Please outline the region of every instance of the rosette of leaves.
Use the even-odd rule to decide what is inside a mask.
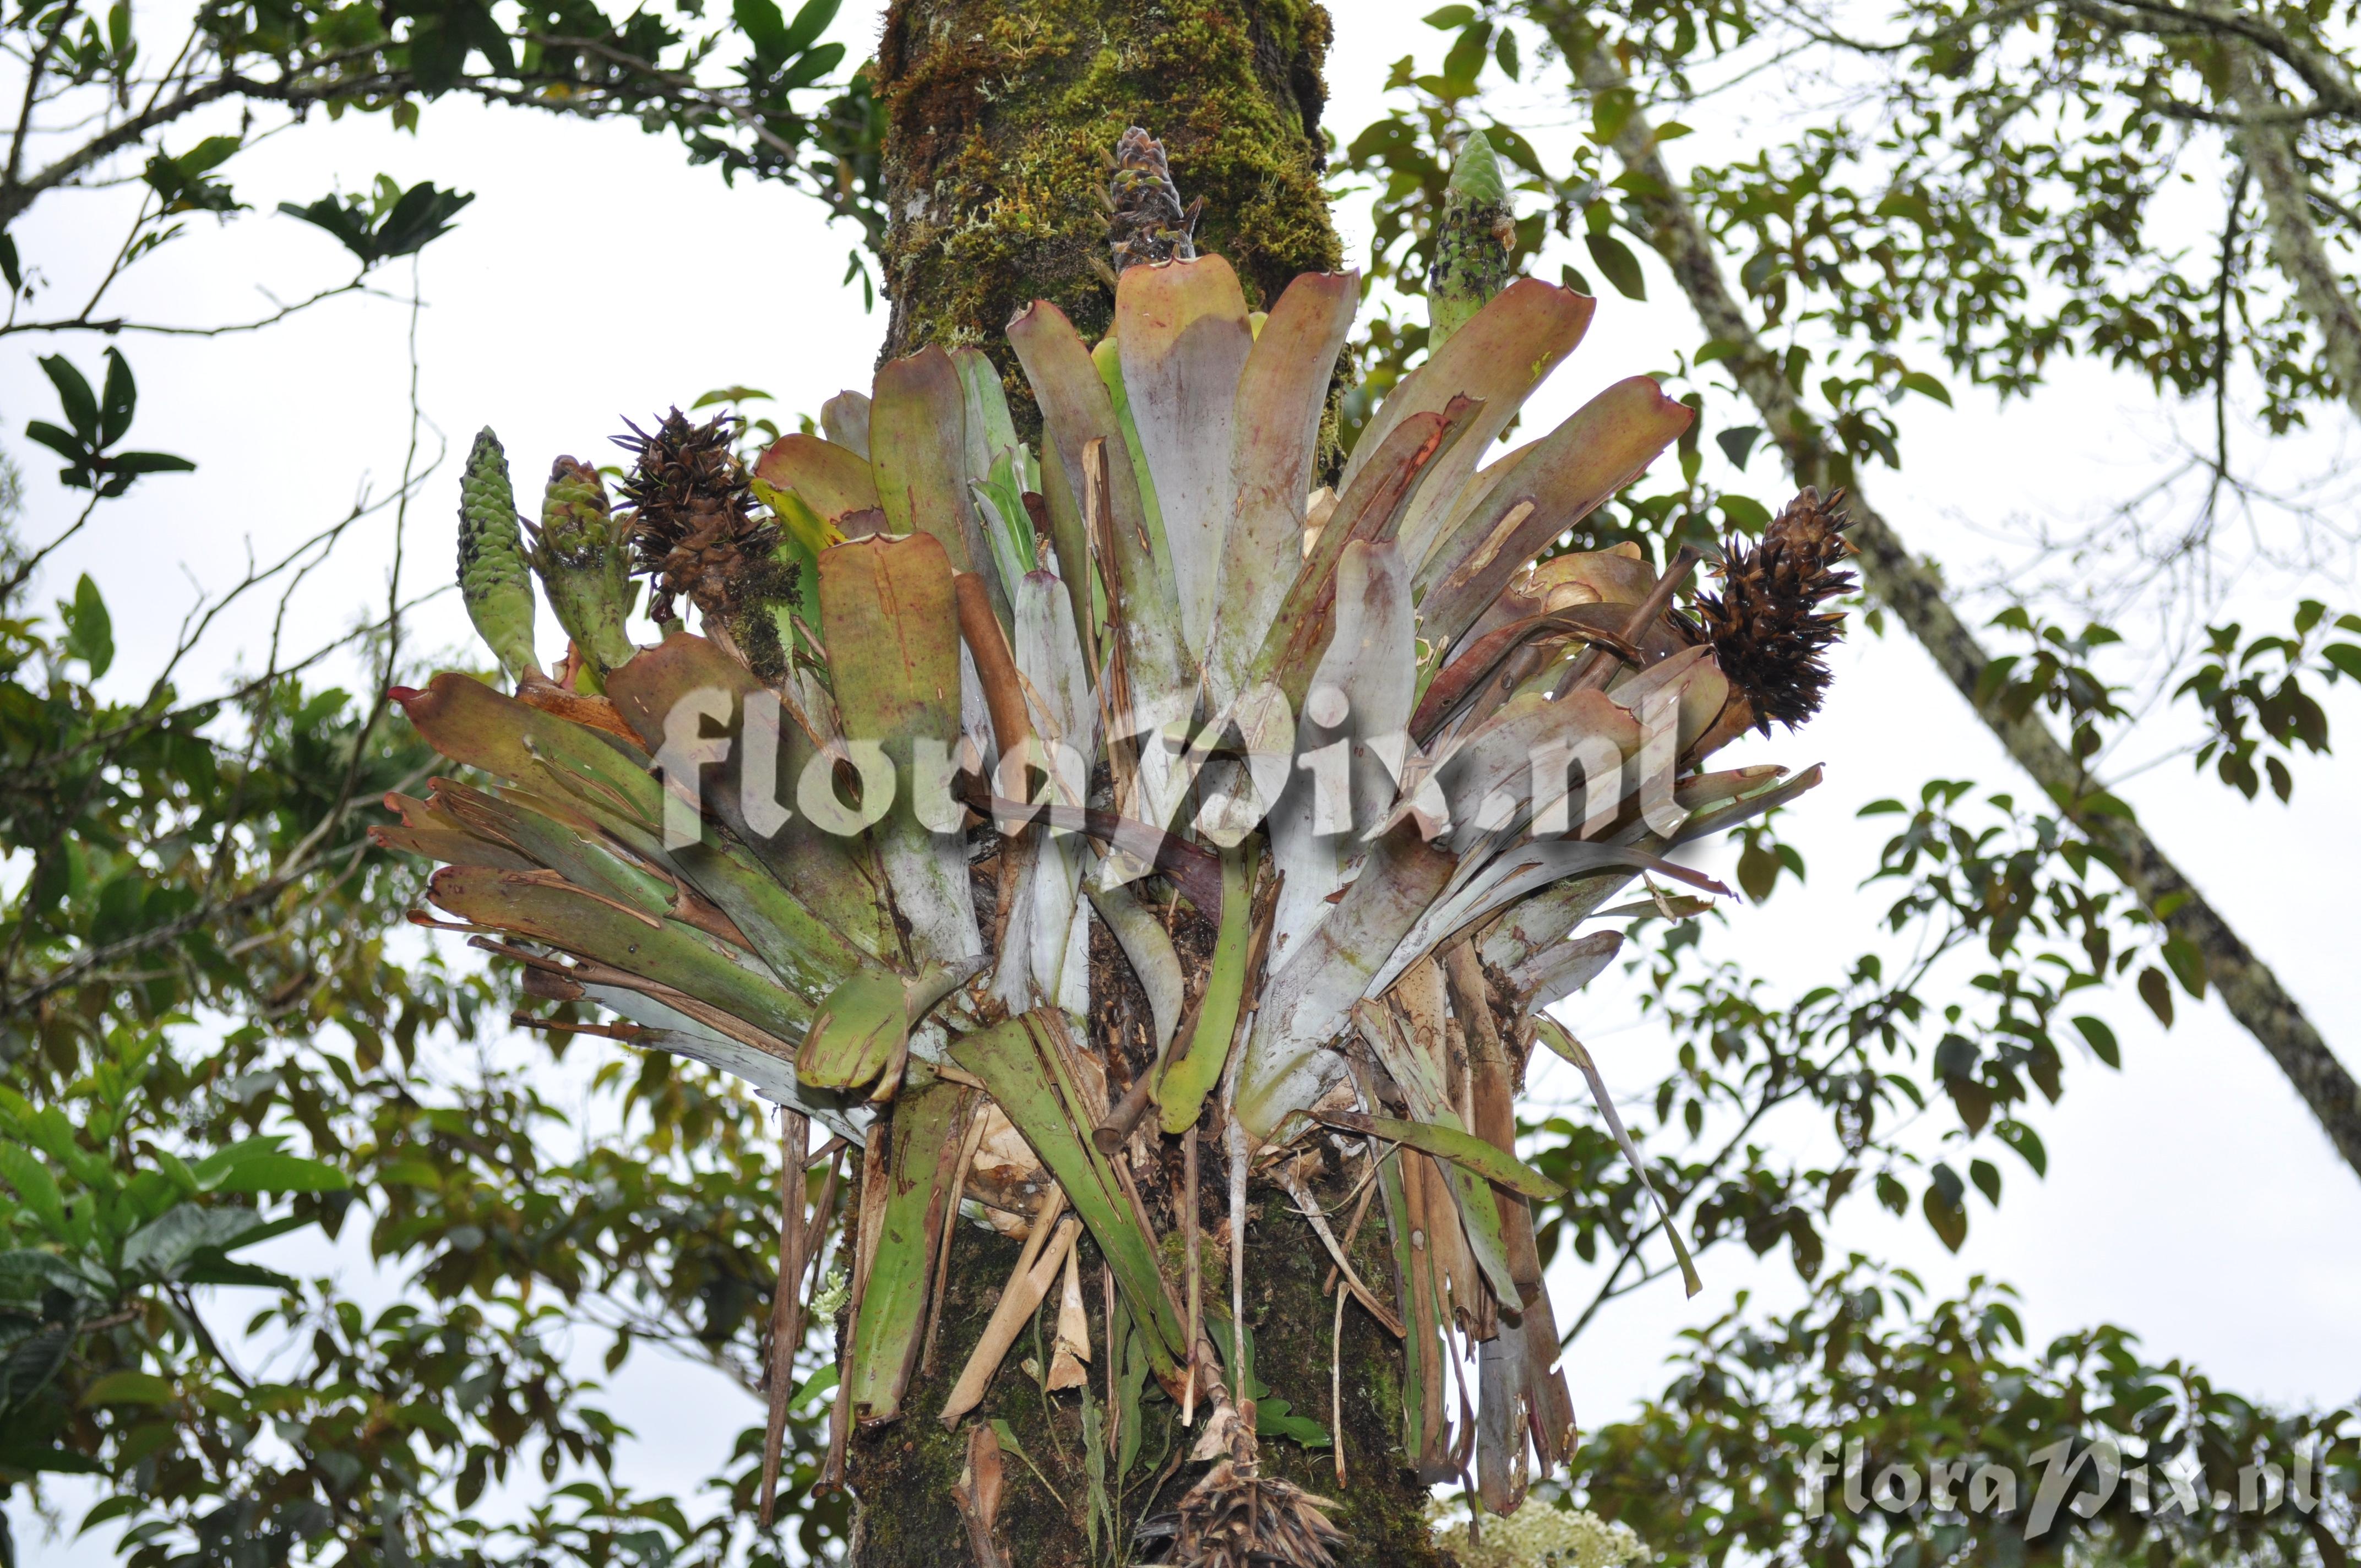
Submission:
[[[1514,1157],[1515,1091],[1537,1037],[1587,1068],[1581,1046],[1540,1015],[1606,967],[1621,938],[1584,922],[1668,905],[1610,905],[1642,873],[1721,891],[1664,858],[1675,846],[1750,819],[1816,783],[1767,765],[1707,772],[1711,752],[1780,705],[1736,682],[1716,643],[1747,630],[1792,574],[1734,572],[1765,595],[1729,596],[1711,636],[1674,609],[1689,562],[1662,574],[1634,547],[1538,558],[1685,431],[1692,413],[1642,377],[1615,382],[1551,431],[1487,464],[1492,443],[1584,334],[1594,302],[1532,279],[1511,282],[1390,391],[1331,489],[1314,489],[1321,415],[1358,293],[1356,275],[1305,275],[1256,316],[1227,261],[1213,255],[1126,270],[1108,341],[1090,345],[1052,304],[1035,303],[1007,331],[1041,415],[1040,454],[1019,444],[996,370],[979,350],[927,348],[829,405],[829,438],[789,434],[740,476],[715,437],[675,420],[637,445],[642,565],[705,619],[612,665],[596,699],[529,679],[516,697],[455,674],[396,696],[426,739],[484,782],[441,781],[379,837],[443,861],[428,893],[445,922],[529,969],[533,992],[568,1006],[547,1021],[714,1064],[858,1146],[863,1175],[829,1480],[840,1478],[847,1431],[899,1418],[940,1274],[946,1221],[970,1198],[1027,1235],[1026,1254],[942,1418],[967,1417],[1021,1321],[1056,1288],[1079,1228],[1112,1271],[1126,1354],[1202,1422],[1196,1489],[1175,1517],[1178,1560],[1317,1561],[1328,1538],[1317,1501],[1257,1475],[1250,1386],[1224,1382],[1221,1303],[1202,1300],[1194,1252],[1154,1234],[1198,1141],[1227,1152],[1234,1205],[1253,1165],[1293,1182],[1292,1152],[1333,1134],[1370,1167],[1399,1265],[1394,1289],[1353,1291],[1407,1345],[1402,1445],[1437,1480],[1473,1456],[1482,1501],[1504,1513],[1566,1455],[1574,1423],[1528,1205],[1558,1190]],[[1444,1382],[1452,1343],[1483,1342],[1482,1406],[1472,1431]],[[802,1278],[828,1217],[788,1204],[783,1278]]]

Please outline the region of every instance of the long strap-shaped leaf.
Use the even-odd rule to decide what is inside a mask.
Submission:
[[[1206,667],[1216,709],[1235,696],[1290,587],[1306,516],[1306,498],[1313,484],[1317,433],[1338,354],[1349,332],[1357,294],[1356,272],[1299,275],[1270,309],[1237,380],[1231,466],[1235,510],[1228,527]]]
[[[873,1236],[863,1236],[868,1275],[847,1375],[853,1413],[862,1424],[877,1424],[898,1417],[903,1393],[923,1333],[931,1261],[957,1195],[961,1125],[968,1090],[939,1079],[901,1097],[888,1127],[872,1130],[872,1137],[889,1137],[883,1218]]]
[[[439,907],[467,921],[544,942],[695,996],[790,1044],[801,1037],[813,1014],[809,1003],[766,976],[742,966],[718,940],[675,920],[646,917],[561,882],[554,874],[498,872],[477,867],[445,866],[431,878],[427,896]]]
[[[917,354],[881,365],[875,376],[870,426],[872,469],[887,533],[925,533],[936,539],[956,569],[992,571],[968,488],[965,435],[965,394],[957,367],[944,348],[933,345]]]
[[[1444,406],[1455,393],[1483,403],[1483,412],[1466,442],[1443,460],[1433,480],[1422,490],[1400,527],[1406,559],[1414,565],[1422,563],[1453,521],[1465,482],[1540,384],[1582,339],[1595,309],[1592,300],[1533,279],[1521,279],[1508,288],[1389,394],[1377,422],[1384,424],[1388,408],[1400,401],[1407,411]]]
[[[1281,966],[1265,986],[1240,1068],[1236,1103],[1240,1121],[1258,1138],[1269,1139],[1291,1111],[1309,1109],[1345,1074],[1344,1059],[1330,1044],[1345,1027],[1354,1003],[1367,992],[1369,981],[1445,884],[1453,867],[1453,858],[1405,829],[1395,832],[1372,850],[1360,874],[1326,919]]]
[[[653,827],[662,819],[662,786],[646,770],[646,757],[626,752],[627,743],[540,710],[501,694],[468,675],[445,671],[434,676],[424,690],[399,687],[390,692],[423,738],[441,754],[530,788],[555,775],[575,794],[594,793]]]
[[[1272,953],[1283,962],[1328,916],[1340,885],[1356,810],[1373,810],[1391,794],[1392,782],[1376,743],[1400,732],[1414,698],[1415,630],[1406,570],[1396,545],[1358,542],[1345,546],[1338,559],[1333,635],[1306,690],[1314,695],[1328,687],[1343,697],[1341,726],[1320,725],[1323,709],[1334,699],[1320,696],[1309,705],[1298,739],[1298,765],[1314,775],[1283,797],[1267,823],[1275,862],[1284,878],[1273,927]],[[1323,769],[1310,755],[1344,738],[1352,740],[1342,769]],[[1343,799],[1323,799],[1341,783]],[[1322,821],[1323,805],[1333,820]]]
[[[1196,1124],[1207,1096],[1218,1083],[1232,1049],[1248,979],[1252,918],[1250,892],[1255,883],[1256,858],[1250,847],[1225,853],[1223,862],[1223,897],[1213,960],[1188,1038],[1166,1059],[1156,1087],[1164,1132],[1177,1136]]]
[[[1521,1293],[1510,1266],[1498,1203],[1488,1180],[1447,1157],[1442,1168],[1460,1214],[1468,1248],[1498,1299],[1503,1319],[1514,1322],[1521,1320]],[[1445,1127],[1471,1136],[1441,1090],[1439,1079],[1432,1065],[1419,1058],[1416,1047],[1402,1036],[1389,1011],[1379,1003],[1362,1002],[1352,1010],[1362,1035],[1406,1097],[1414,1114],[1430,1127]]]
[[[1511,577],[1554,539],[1638,476],[1693,420],[1692,410],[1670,399],[1647,377],[1633,377],[1609,386],[1500,471],[1488,490],[1457,516],[1415,575],[1424,637],[1440,647],[1454,641],[1490,606]],[[1508,521],[1528,503],[1532,506],[1511,523]]]
[[[878,536],[832,547],[819,557],[820,588],[837,704],[847,740],[879,745],[901,776],[892,807],[872,830],[916,959],[957,966],[983,957],[962,844],[939,822],[922,821],[921,813],[941,804],[918,798],[928,766],[945,767],[961,740],[961,657],[952,565],[933,535],[915,533],[896,538]]]
[[[1134,691],[1145,701],[1188,689],[1194,682],[1194,665],[1184,652],[1175,601],[1159,569],[1137,477],[1121,456],[1126,446],[1109,393],[1078,333],[1057,306],[1038,301],[1011,323],[1007,333],[1042,410],[1047,452],[1060,468],[1059,480],[1078,519],[1092,488],[1084,471],[1085,453],[1093,440],[1104,442],[1109,507],[1108,612],[1121,636]],[[1076,589],[1091,582],[1090,559],[1065,559],[1069,542],[1060,539],[1060,576]]]
[[[1507,1152],[1466,1130],[1443,1124],[1402,1120],[1341,1110],[1316,1109],[1310,1113],[1325,1124],[1348,1131],[1408,1146],[1462,1167],[1503,1188],[1527,1197],[1547,1201],[1564,1195],[1564,1189]]]
[[[791,911],[775,910],[772,921],[791,930],[798,946],[813,948],[813,962],[840,977],[848,966],[833,959],[833,949],[857,948],[873,958],[895,953],[898,944],[879,896],[882,875],[868,840],[826,833],[799,811],[763,833],[746,816],[748,771],[757,765],[744,721],[747,700],[763,690],[745,667],[704,638],[678,632],[655,648],[644,650],[608,677],[609,695],[652,751],[663,745],[667,721],[679,704],[701,692],[719,693],[729,704],[723,730],[731,742],[728,755],[704,782],[702,805],[760,862],[767,876],[835,938],[802,928]],[[793,719],[782,714],[771,777],[753,777],[753,796],[778,805],[796,801],[799,781],[818,754],[818,748]],[[741,898],[753,896],[738,886]]]
[[[1183,645],[1201,655],[1209,641],[1233,503],[1231,486],[1233,421],[1241,374],[1254,345],[1243,292],[1227,259],[1210,255],[1163,266],[1126,269],[1117,288],[1115,327],[1125,389],[1159,504],[1170,559]]]
[[[1164,1379],[1186,1362],[1182,1329],[1157,1266],[1153,1238],[1145,1234],[1108,1159],[1086,1136],[1095,1119],[1082,1113],[1074,1087],[1067,1079],[1054,1047],[1038,1035],[1032,1014],[1025,1014],[968,1036],[951,1048],[952,1060],[978,1078],[1061,1187],[1112,1267],[1136,1322],[1149,1330],[1144,1336],[1153,1368]]]
[[[1687,1296],[1694,1297],[1702,1290],[1702,1283],[1691,1255],[1659,1190],[1655,1187],[1616,1109],[1603,1079],[1586,1048],[1559,1025],[1543,1014],[1533,1017],[1536,1033],[1554,1051],[1579,1069],[1620,1151],[1653,1201],[1677,1260]]]
[[[1330,637],[1337,584],[1336,566],[1345,546],[1356,542],[1381,543],[1392,541],[1404,514],[1433,467],[1456,445],[1481,411],[1481,404],[1457,398],[1440,411],[1418,414],[1394,428],[1360,477],[1345,493],[1298,573],[1250,668],[1248,685],[1269,679],[1300,708],[1312,672]]]

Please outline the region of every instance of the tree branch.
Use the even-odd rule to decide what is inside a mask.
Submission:
[[[44,194],[115,152],[137,144],[148,132],[220,99],[265,85],[247,82],[234,75],[225,75],[124,119],[27,180],[10,179],[0,185],[0,228],[7,225]]]
[[[2345,291],[2335,267],[2312,222],[2309,184],[2297,159],[2293,134],[2282,126],[2257,123],[2262,112],[2279,106],[2269,75],[2253,49],[2234,46],[2227,51],[2231,95],[2250,121],[2236,136],[2236,148],[2263,198],[2273,258],[2293,284],[2298,302],[2322,332],[2324,356],[2356,416],[2361,416],[2361,312]]]
[[[207,327],[197,327],[139,322],[119,317],[93,319],[86,311],[75,316],[38,322],[0,323],[0,336],[29,333],[95,332],[109,336],[128,333],[155,335],[210,338],[263,330],[314,305],[355,291],[378,293],[367,288],[363,280],[357,279],[320,291],[303,300],[280,304],[272,313],[257,319]]]

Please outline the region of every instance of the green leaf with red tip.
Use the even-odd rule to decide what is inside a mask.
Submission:
[[[899,945],[879,897],[882,878],[867,839],[826,833],[798,811],[768,837],[755,832],[746,818],[743,771],[749,761],[743,721],[745,698],[764,689],[745,667],[705,639],[683,631],[642,652],[609,676],[608,694],[625,720],[652,750],[661,746],[667,717],[689,695],[705,690],[722,692],[730,703],[724,730],[731,741],[729,755],[707,775],[701,795],[706,810],[730,830],[737,844],[717,851],[734,861],[759,861],[761,881],[774,881],[793,905],[765,895],[747,866],[713,866],[694,851],[675,851],[683,870],[771,956],[741,910],[750,903],[760,906],[754,916],[829,973],[829,984],[851,969],[857,952],[874,958],[895,954]],[[770,801],[793,806],[798,784],[818,751],[793,717],[782,711],[775,775],[767,782]]]
[[[629,752],[626,742],[508,697],[470,676],[448,671],[435,675],[423,690],[397,686],[390,694],[423,739],[441,754],[511,782],[540,789],[555,783],[571,795],[592,796],[653,827],[662,820],[662,785],[647,770],[646,758]]]

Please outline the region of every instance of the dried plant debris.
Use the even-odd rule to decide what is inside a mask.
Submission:
[[[1261,1475],[1257,1466],[1224,1457],[1213,1464],[1183,1498],[1178,1510],[1171,1563],[1182,1568],[1328,1568],[1334,1562],[1333,1549],[1345,1540],[1326,1516],[1337,1505],[1283,1480]]]

